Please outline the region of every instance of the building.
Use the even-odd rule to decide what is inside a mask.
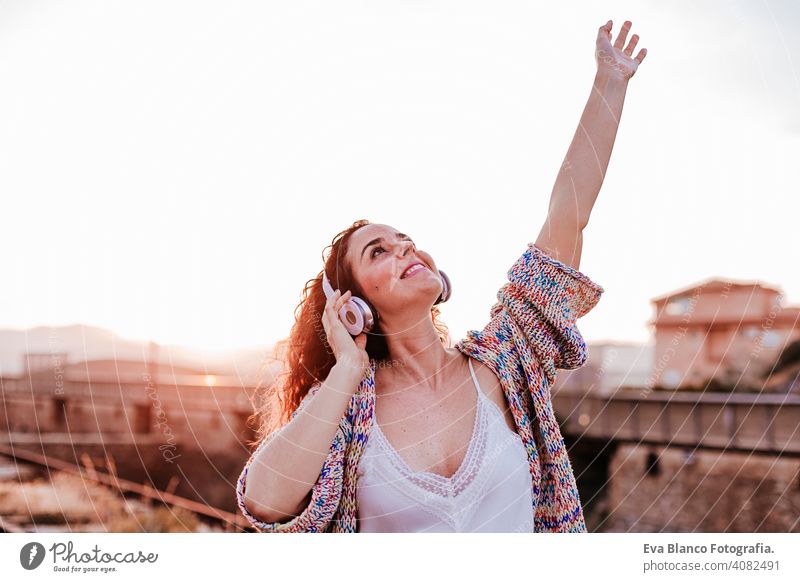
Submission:
[[[779,289],[757,282],[738,282],[720,279],[710,279],[653,299],[655,317],[648,322],[655,338],[654,364],[650,387],[659,388],[705,388],[710,381],[715,389],[737,391],[759,391],[765,388],[765,377],[784,349],[800,337],[800,306],[785,306],[783,295]]]

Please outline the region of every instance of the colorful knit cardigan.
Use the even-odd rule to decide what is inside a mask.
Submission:
[[[604,290],[581,272],[550,257],[533,243],[528,243],[527,249],[508,271],[508,280],[497,293],[497,301],[490,310],[490,322],[480,331],[472,330],[454,347],[490,367],[498,377],[528,456],[533,485],[534,532],[587,532],[576,482],[550,398],[550,390],[558,369],[574,369],[583,365],[587,358],[586,346],[575,322],[595,306]],[[372,360],[342,419],[318,478],[312,489],[310,501],[300,514],[287,521],[268,523],[258,520],[243,503],[248,469],[258,450],[252,453],[237,481],[237,503],[242,513],[254,527],[264,532],[358,532],[357,507],[357,466],[369,437],[375,401],[374,383],[376,362]],[[293,414],[292,419],[322,384],[316,383]],[[282,430],[278,429],[261,442],[259,449]]]

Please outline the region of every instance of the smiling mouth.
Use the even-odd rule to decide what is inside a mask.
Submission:
[[[425,270],[429,270],[426,265],[420,262],[414,264],[407,268],[401,276],[400,279],[408,278],[415,275],[420,272]]]

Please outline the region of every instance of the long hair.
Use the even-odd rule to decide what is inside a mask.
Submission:
[[[326,342],[326,336],[321,319],[327,300],[322,287],[323,269],[314,278],[307,281],[304,287],[301,301],[294,310],[295,320],[289,336],[276,344],[274,358],[283,363],[282,370],[274,381],[259,382],[256,390],[259,398],[255,413],[248,418],[248,422],[255,418],[259,420],[256,442],[248,444],[258,445],[273,432],[290,421],[292,415],[313,384],[324,380],[337,361]],[[372,223],[362,218],[336,235],[322,253],[324,268],[334,289],[340,289],[343,295],[349,289],[354,296],[364,298],[363,291],[353,276],[351,266],[344,260],[352,234],[361,227]],[[378,318],[371,333],[367,334],[366,350],[370,358],[380,362],[389,358],[388,346]],[[431,319],[444,346],[449,346],[450,340],[448,329],[439,319],[440,311],[438,306],[434,305],[431,310]]]

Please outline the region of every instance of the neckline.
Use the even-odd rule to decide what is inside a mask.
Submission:
[[[377,415],[373,407],[372,427],[391,455],[397,460],[404,471],[413,476],[427,476],[447,484],[454,484],[468,468],[469,462],[474,453],[479,440],[480,424],[482,420],[483,407],[482,398],[482,390],[479,385],[472,366],[471,357],[467,356],[473,381],[477,394],[474,419],[470,438],[467,450],[457,470],[449,477],[430,471],[412,469],[391,443],[382,430],[377,420]]]

